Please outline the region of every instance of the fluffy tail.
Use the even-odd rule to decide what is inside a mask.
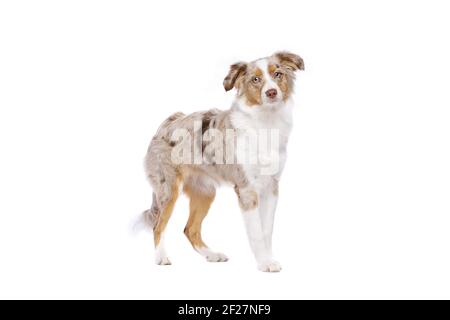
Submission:
[[[157,224],[159,219],[159,211],[156,200],[156,196],[154,192],[153,194],[153,198],[152,205],[150,209],[144,211],[138,218],[133,227],[133,231],[136,232],[140,231],[143,229],[148,229],[152,231]]]

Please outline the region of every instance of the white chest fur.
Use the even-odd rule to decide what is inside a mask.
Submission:
[[[265,106],[249,107],[240,105],[240,101],[236,101],[231,116],[231,121],[236,130],[236,152],[238,163],[242,165],[245,173],[250,182],[257,188],[264,188],[272,178],[279,178],[283,170],[286,159],[286,149],[292,125],[292,102],[289,101],[276,108],[265,108]]]

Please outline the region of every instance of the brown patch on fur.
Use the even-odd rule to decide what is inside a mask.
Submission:
[[[295,76],[293,70],[285,65],[280,64],[276,63],[270,63],[268,66],[268,71],[273,79],[277,84],[281,91],[283,96],[283,100],[286,101],[290,96],[292,94]],[[279,77],[275,77],[275,72],[279,72],[281,74]]]
[[[202,136],[205,132],[205,131],[209,129],[210,125],[210,123],[212,119],[215,114],[215,113],[210,111],[206,111],[203,115],[202,120]]]
[[[244,92],[243,92],[247,100],[247,105],[250,106],[254,106],[259,105],[262,103],[261,96],[261,90],[262,86],[258,85],[250,84],[245,87]]]
[[[224,87],[226,91],[228,91],[234,88],[236,83],[237,79],[245,73],[247,66],[248,65],[244,62],[239,62],[230,66],[230,69],[228,74],[225,78],[223,82]]]
[[[208,246],[203,242],[201,234],[201,229],[202,223],[207,214],[212,203],[215,197],[215,194],[202,194],[190,189],[188,186],[185,186],[184,191],[190,199],[190,213],[188,221],[184,230],[186,236],[194,248],[203,248]]]
[[[275,73],[277,70],[277,66],[274,64],[270,64],[268,67],[268,71],[270,75],[271,73],[271,75]]]
[[[245,97],[247,105],[252,107],[262,104],[261,94],[261,90],[264,84],[264,78],[263,76],[264,72],[260,68],[256,67],[254,63],[249,64],[241,62],[234,64],[230,67],[229,73],[224,81],[224,86],[227,91],[237,87],[238,91],[238,95]],[[260,81],[255,83],[253,80],[254,77],[259,77]]]
[[[261,90],[264,84],[263,71],[257,67],[253,69],[247,72],[246,76],[241,78],[239,82],[239,94],[243,95],[245,96],[247,105],[251,107],[257,106],[262,104],[261,94]],[[256,83],[252,81],[254,77],[259,77],[260,81]]]
[[[304,70],[304,63],[303,59],[299,56],[295,54],[288,52],[284,51],[282,52],[278,52],[273,55],[278,59],[278,60],[281,64],[293,70],[293,71],[300,70]]]
[[[283,100],[286,101],[290,96],[292,92],[293,85],[293,81],[292,77],[289,72],[284,72],[280,78],[276,78],[275,80],[277,83],[283,95]]]
[[[179,194],[179,179],[177,179],[175,184],[172,187],[172,192],[169,199],[162,209],[161,207],[161,213],[158,219],[158,223],[154,227],[153,233],[154,237],[154,241],[155,247],[160,243],[161,237],[162,232],[164,231],[171,216],[174,208],[174,206]]]

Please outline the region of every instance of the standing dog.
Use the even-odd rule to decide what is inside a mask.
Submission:
[[[278,184],[286,159],[286,148],[292,124],[292,96],[296,70],[304,70],[304,62],[299,56],[288,52],[278,52],[269,57],[259,59],[249,63],[239,62],[232,65],[223,83],[225,90],[237,89],[236,97],[230,109],[225,111],[215,109],[191,114],[175,113],[163,122],[151,142],[145,160],[146,173],[153,188],[153,202],[151,208],[143,213],[143,219],[153,230],[154,242],[156,250],[156,263],[160,265],[171,265],[164,246],[164,232],[181,189],[190,198],[190,214],[184,232],[195,250],[211,262],[222,262],[228,259],[224,254],[213,251],[203,242],[201,234],[201,225],[214,199],[217,186],[223,182],[234,186],[243,215],[250,244],[259,269],[266,272],[279,272],[282,266],[272,258],[272,235],[274,215],[278,197]],[[268,131],[272,139],[268,144],[266,137]]]

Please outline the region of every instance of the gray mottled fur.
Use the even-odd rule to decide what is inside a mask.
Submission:
[[[203,124],[195,136],[200,138],[207,129],[218,129],[225,135],[225,129],[234,129],[230,120],[230,110],[224,111],[216,109],[206,111],[197,112],[187,115],[179,112],[172,115],[162,123],[152,140],[145,158],[145,168],[147,176],[153,189],[153,201],[151,209],[144,212],[144,220],[148,225],[155,226],[160,212],[171,198],[174,187],[180,179],[186,187],[199,193],[214,194],[216,186],[223,182],[234,186],[238,196],[241,207],[250,207],[256,205],[255,194],[240,190],[244,190],[248,182],[241,165],[235,164],[217,164],[213,163],[189,164],[174,164],[171,158],[172,150],[181,141],[172,141],[171,137],[175,129],[186,129],[194,137],[194,122]],[[204,159],[210,159],[213,155],[203,154]],[[203,146],[199,145],[199,150],[203,149]],[[192,144],[201,142],[193,141]]]

